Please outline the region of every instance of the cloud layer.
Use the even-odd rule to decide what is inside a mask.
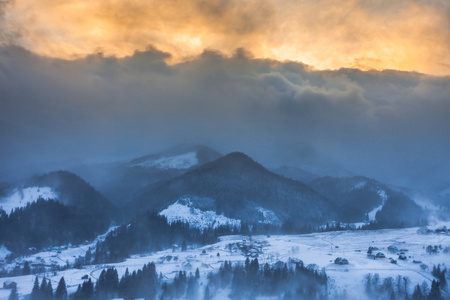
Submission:
[[[2,142],[0,153],[1,177],[6,179],[13,175],[60,168],[76,162],[89,162],[131,157],[158,151],[179,143],[201,143],[209,145],[225,153],[238,150],[243,151],[270,167],[286,164],[309,168],[314,171],[324,172],[333,166],[345,168],[351,172],[409,186],[447,180],[446,176],[450,173],[450,136],[448,132],[450,128],[450,78],[395,71],[367,72],[351,69],[332,71],[317,71],[299,63],[252,58],[245,50],[239,49],[230,57],[214,51],[207,51],[189,61],[173,65],[166,64],[170,54],[151,48],[123,58],[106,57],[94,55],[74,60],[53,59],[40,56],[17,47],[1,47],[0,52],[0,138]]]
[[[172,54],[173,62],[185,61],[200,54],[206,49],[217,49],[230,56],[236,48],[244,47],[259,58],[300,61],[320,69],[348,67],[417,71],[433,74],[450,74],[450,2],[446,0],[384,0],[372,1],[350,0],[333,1],[321,0],[167,0],[163,1],[151,0],[99,0],[93,1],[83,0],[67,1],[45,0],[16,0],[13,5],[10,1],[0,3],[4,8],[2,42],[17,44],[39,54],[63,58],[83,57],[88,54],[102,52],[106,55],[124,56],[130,55],[137,49],[143,51],[149,44]]]

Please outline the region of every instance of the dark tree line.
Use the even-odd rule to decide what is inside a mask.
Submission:
[[[36,276],[33,287],[32,292],[30,296],[30,300],[67,300],[67,290],[65,280],[63,276],[61,278],[55,291],[54,291],[50,280],[49,280],[44,277],[39,286],[39,280],[37,276]]]
[[[102,271],[95,285],[90,278],[79,285],[76,292],[71,295],[71,299],[95,299],[97,300],[118,298],[129,299],[141,298],[148,299],[154,299],[159,290],[159,283],[155,265],[154,263],[150,263],[143,266],[143,268],[131,273],[127,270],[120,280],[116,269],[112,267]]]
[[[388,277],[382,280],[378,274],[368,274],[364,276],[365,289],[367,296],[372,299],[388,299],[392,300],[399,299],[426,300],[442,300],[441,291],[441,286],[437,280],[432,280],[431,290],[425,281],[420,285],[418,284],[414,286],[413,293],[409,295],[408,291],[411,281],[408,277],[397,276],[396,278]]]
[[[277,296],[286,299],[325,299],[327,292],[327,277],[325,272],[316,270],[312,267],[306,267],[302,264],[297,264],[289,267],[285,264],[280,262],[272,266],[259,264],[257,259],[251,260],[247,259],[244,265],[240,264],[235,264],[225,261],[217,272],[210,272],[207,277],[207,287],[202,287],[200,283],[200,273],[198,269],[189,275],[184,271],[179,271],[173,280],[166,280],[161,273],[158,279],[155,263],[149,263],[142,268],[131,273],[127,270],[120,280],[116,269],[112,267],[102,271],[95,285],[90,278],[79,285],[76,292],[69,297],[72,299],[106,299],[119,298],[128,299],[143,298],[148,300],[157,298],[164,299],[210,299],[222,289],[226,288],[231,290],[230,298],[235,299],[252,299],[258,296]],[[32,293],[32,299],[45,300],[53,298],[34,298]],[[39,284],[35,283],[39,292]]]
[[[266,263],[262,266],[259,264],[258,259],[251,260],[247,259],[244,265],[236,264],[233,266],[231,262],[225,261],[218,273],[210,273],[208,276],[208,285],[205,290],[205,299],[214,295],[220,289],[230,287],[232,293],[228,296],[233,299],[253,299],[259,296],[271,296],[284,297],[284,299],[325,299],[327,296],[327,276],[325,272],[316,270],[314,267],[307,267],[300,263],[290,266],[284,263],[279,262],[272,266]]]

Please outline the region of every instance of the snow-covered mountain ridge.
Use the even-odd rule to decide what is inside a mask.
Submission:
[[[188,169],[199,164],[196,152],[189,152],[184,154],[171,156],[165,156],[155,159],[150,159],[137,163],[130,165],[133,167],[148,167],[146,168],[154,167],[160,170],[179,169]]]

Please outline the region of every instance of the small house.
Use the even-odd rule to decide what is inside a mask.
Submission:
[[[336,264],[341,265],[345,265],[349,264],[348,260],[344,258],[338,257],[337,257],[334,262]]]
[[[3,288],[6,289],[12,289],[17,288],[17,283],[13,281],[9,280],[6,280],[3,284]]]

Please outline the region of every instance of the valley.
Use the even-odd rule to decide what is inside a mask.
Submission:
[[[131,272],[150,262],[156,262],[156,271],[164,276],[164,281],[171,281],[180,270],[193,274],[198,267],[202,282],[206,285],[208,272],[217,272],[224,260],[243,264],[247,256],[237,245],[241,243],[259,249],[256,256],[260,264],[268,263],[272,265],[278,262],[294,263],[300,260],[306,265],[312,264],[324,269],[329,277],[328,288],[328,295],[333,299],[338,296],[347,295],[346,299],[370,299],[365,296],[363,279],[366,274],[379,274],[380,278],[404,276],[411,280],[410,293],[415,285],[425,282],[430,286],[434,278],[430,271],[436,265],[450,266],[450,234],[420,234],[420,228],[409,228],[407,229],[390,229],[371,231],[350,231],[318,233],[301,235],[246,236],[224,236],[219,238],[219,242],[203,246],[189,245],[187,251],[182,251],[180,245],[163,251],[134,255],[122,262],[116,263],[84,266],[79,269],[70,269],[53,273],[49,271],[38,274],[41,278],[45,275],[55,286],[61,277],[65,278],[69,293],[75,292],[84,275],[91,277],[94,281],[98,279],[102,270],[108,267],[116,267],[120,278],[127,269]],[[26,259],[33,261],[38,257],[44,260],[46,264],[58,260],[63,266],[66,260],[72,262],[74,257],[85,253],[89,247],[95,247],[95,243],[65,250],[41,252],[31,257],[18,260],[8,267],[22,263]],[[10,280],[17,282],[19,295],[28,295],[33,287],[34,275],[1,278],[0,282]],[[386,258],[378,259],[369,258],[366,254],[368,247],[377,247],[379,251],[386,254]],[[390,253],[388,247],[393,245],[400,249],[407,249],[407,259],[403,261],[398,259],[398,253]],[[442,250],[435,254],[427,254],[426,247],[430,245],[442,245]],[[338,265],[333,262],[338,256],[348,259],[349,265]],[[0,290],[0,297],[7,297],[9,290]],[[390,263],[389,258],[397,259],[397,264]],[[222,295],[218,295],[215,299],[222,299]],[[424,263],[427,268],[420,266]]]

